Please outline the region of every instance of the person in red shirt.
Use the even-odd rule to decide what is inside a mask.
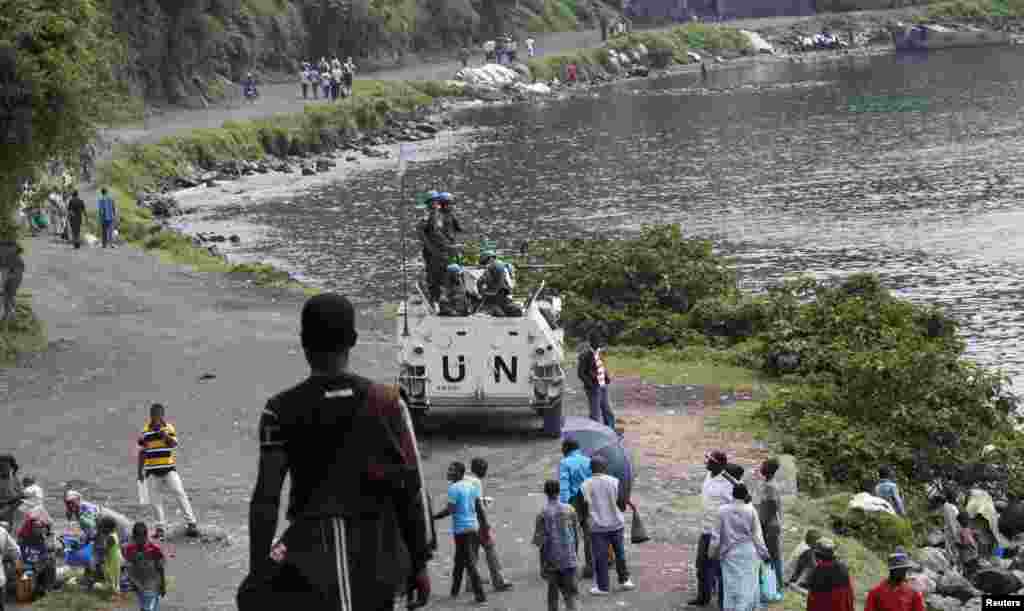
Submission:
[[[144,611],[158,611],[161,598],[166,596],[165,558],[160,546],[149,540],[147,525],[142,522],[138,522],[133,525],[131,543],[125,549],[124,557],[128,576],[136,590],[140,609]]]
[[[823,538],[816,543],[814,551],[817,562],[815,568],[811,571],[808,583],[807,611],[853,611],[854,605],[853,585],[847,567],[835,558],[835,545],[832,540]]]
[[[912,588],[906,580],[907,571],[913,567],[906,552],[898,546],[896,552],[889,556],[889,578],[879,584],[869,592],[865,606],[865,611],[925,611],[925,607],[923,595]]]

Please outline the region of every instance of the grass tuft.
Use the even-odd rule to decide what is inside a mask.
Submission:
[[[31,293],[26,290],[22,290],[18,293],[14,319],[0,323],[0,365],[12,365],[20,355],[41,351],[47,346],[47,340],[45,330],[41,322],[35,315],[31,307]]]

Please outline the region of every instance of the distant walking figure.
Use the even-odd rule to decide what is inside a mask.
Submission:
[[[98,201],[98,219],[101,227],[102,241],[102,247],[106,248],[113,245],[113,236],[114,226],[117,220],[116,207],[113,199],[109,194],[105,187],[101,189],[101,195]]]

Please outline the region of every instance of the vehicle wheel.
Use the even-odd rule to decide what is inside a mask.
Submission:
[[[546,437],[557,438],[561,436],[563,421],[562,399],[558,399],[552,406],[544,410],[543,417],[543,432]]]

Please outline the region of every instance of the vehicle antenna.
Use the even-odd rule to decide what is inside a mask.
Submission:
[[[403,313],[404,311],[403,337],[409,337],[408,312],[409,307],[408,300],[409,291],[408,286],[407,259],[406,237],[407,231],[407,204],[404,200],[405,168],[406,170],[407,157],[411,151],[408,145],[400,145],[399,158],[399,176],[400,174],[398,201],[401,208],[402,236],[402,264],[403,286]]]

